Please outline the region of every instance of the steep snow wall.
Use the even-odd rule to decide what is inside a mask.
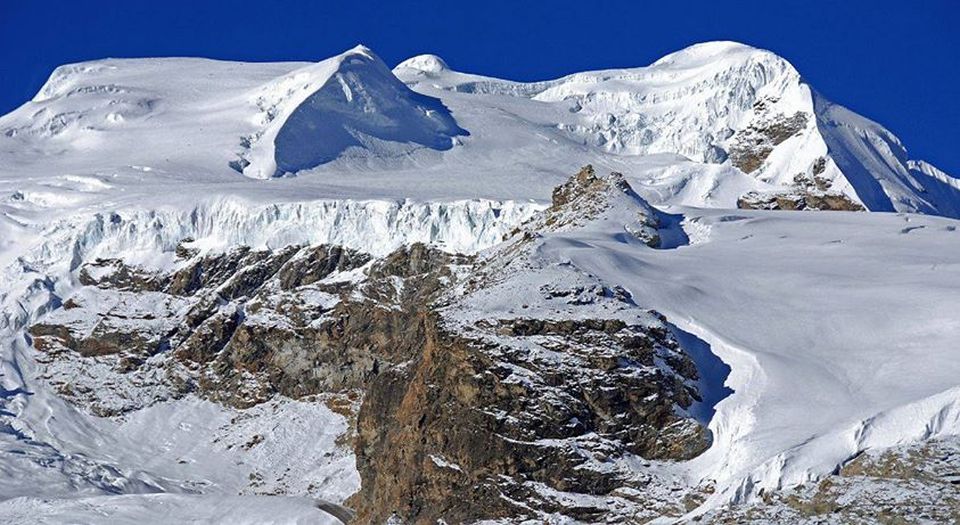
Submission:
[[[191,239],[190,246],[205,250],[218,250],[243,245],[259,248],[277,248],[293,244],[333,243],[365,251],[375,255],[384,255],[403,245],[418,242],[432,244],[452,252],[474,252],[499,242],[505,233],[541,208],[540,204],[482,200],[442,202],[322,200],[306,202],[250,205],[234,199],[217,199],[188,210],[172,208],[148,210],[124,210],[95,214],[84,222],[65,220],[48,227],[34,251],[40,261],[70,260],[72,266],[95,257],[121,257],[149,264],[145,257],[155,257],[159,254],[170,254],[182,240]]]
[[[256,102],[262,114],[264,129],[244,141],[251,144],[251,151],[242,155],[242,172],[251,177],[262,178],[309,169],[334,160],[346,153],[365,151],[381,157],[399,156],[421,147],[444,151],[454,146],[454,137],[467,134],[457,123],[447,108],[437,99],[414,92],[396,78],[387,66],[367,48],[359,46],[343,54],[295,71],[268,84],[259,90]]]
[[[926,163],[908,160],[907,151],[898,138],[878,124],[814,94],[818,130],[827,146],[830,156],[856,191],[857,196],[870,211],[911,211],[960,218],[960,181]]]
[[[77,216],[58,221],[31,236],[33,243],[18,247],[19,254],[2,272],[3,282],[11,284],[0,291],[4,319],[0,326],[21,326],[38,311],[51,307],[51,298],[42,299],[46,292],[52,293],[61,279],[83,262],[99,258],[118,258],[147,267],[162,267],[176,263],[176,246],[187,240],[186,246],[204,251],[219,251],[242,245],[260,249],[299,244],[334,243],[382,256],[403,245],[420,242],[434,245],[451,252],[471,253],[498,243],[506,233],[542,208],[542,204],[483,200],[443,202],[325,200],[274,204],[251,204],[240,200],[220,198],[189,208],[128,209]]]

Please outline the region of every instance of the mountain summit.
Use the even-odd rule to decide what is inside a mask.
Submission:
[[[709,42],[675,52],[645,67],[579,73],[550,81],[522,83],[457,72],[436,55],[421,55],[404,61],[391,71],[363,45],[317,64],[245,64],[186,59],[105,60],[59,67],[35,99],[0,120],[0,150],[19,165],[51,164],[116,169],[139,165],[225,181],[238,172],[256,179],[299,173],[305,187],[325,182],[343,190],[360,190],[373,177],[386,194],[399,198],[431,196],[545,199],[571,165],[589,163],[637,177],[635,187],[653,203],[714,207],[765,206],[864,208],[873,211],[904,211],[960,217],[960,192],[955,177],[917,168],[898,139],[881,126],[832,103],[815,91],[789,62],[771,52],[732,42]]]
[[[238,166],[245,175],[261,178],[306,170],[334,160],[356,148],[381,157],[401,155],[417,147],[445,150],[454,146],[454,137],[466,134],[439,100],[413,92],[393,76],[389,69],[369,48],[358,46],[350,51],[312,66],[298,69],[264,86],[256,96],[256,105],[261,114],[262,128],[242,141],[252,151],[242,154]]]

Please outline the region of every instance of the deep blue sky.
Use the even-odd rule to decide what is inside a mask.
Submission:
[[[960,177],[960,0],[874,1],[706,1],[608,2],[587,0],[542,2],[460,1],[375,2],[183,1],[60,1],[0,0],[0,115],[30,99],[57,64],[107,57],[198,56],[239,60],[319,60],[364,42],[391,65],[411,55],[428,52],[440,55],[455,69],[520,80],[546,79],[581,70],[646,65],[665,54],[695,42],[720,39],[740,41],[771,50],[789,59],[823,95],[885,125],[903,140],[913,157],[926,159]]]

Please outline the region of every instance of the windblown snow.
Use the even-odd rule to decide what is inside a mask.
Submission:
[[[719,489],[700,510],[825,476],[862,451],[960,434],[960,180],[921,160],[913,160],[891,131],[823,98],[784,58],[745,45],[715,41],[673,53],[646,67],[578,73],[555,80],[523,83],[458,72],[434,55],[415,56],[391,70],[370,50],[361,46],[317,63],[237,63],[198,59],[109,59],[59,67],[33,100],[0,119],[0,514],[6,522],[100,520],[140,523],[163,508],[174,519],[329,523],[360,483],[351,452],[336,445],[350,422],[318,401],[279,399],[244,411],[193,398],[158,404],[119,418],[99,418],[71,406],[41,379],[24,327],[60,307],[82,263],[110,257],[148,268],[170,268],[178,247],[216,253],[239,245],[275,250],[294,244],[334,243],[376,255],[419,241],[453,252],[475,253],[499,244],[510,231],[545,208],[553,188],[582,165],[623,173],[638,195],[676,223],[664,250],[640,249],[611,224],[549,235],[538,250],[549,261],[564,261],[602,279],[625,284],[638,303],[662,312],[681,329],[703,340],[732,369],[710,424],[715,443],[705,454],[675,468],[693,484],[714,479]],[[746,195],[830,196],[872,212],[736,210]],[[267,446],[243,448],[257,435]]]

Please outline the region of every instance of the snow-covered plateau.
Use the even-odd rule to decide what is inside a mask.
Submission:
[[[823,98],[786,59],[733,42],[709,42],[678,51],[644,67],[578,73],[554,80],[524,83],[459,72],[434,55],[414,56],[391,69],[363,45],[317,63],[236,63],[193,58],[108,59],[58,67],[34,99],[0,119],[0,519],[6,523],[228,523],[449,522],[529,523],[744,522],[950,522],[960,514],[960,180],[909,154],[891,131]]]

